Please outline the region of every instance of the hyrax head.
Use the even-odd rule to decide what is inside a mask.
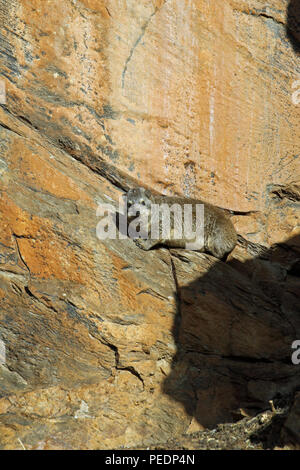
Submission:
[[[141,206],[145,207],[150,209],[151,205],[151,197],[150,193],[146,189],[138,187],[139,188],[134,188],[129,190],[126,195],[127,199],[127,203],[128,207],[130,207],[134,205]]]

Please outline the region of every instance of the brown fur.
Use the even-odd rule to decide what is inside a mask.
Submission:
[[[132,205],[137,204],[142,204],[141,209],[148,217],[149,222],[145,232],[150,233],[150,224],[151,204],[168,204],[169,207],[175,204],[179,204],[183,210],[184,204],[193,204],[193,230],[195,230],[195,208],[196,204],[204,204],[204,246],[196,251],[206,252],[211,254],[217,258],[222,259],[228,255],[234,248],[237,242],[237,235],[234,227],[226,212],[204,201],[179,197],[171,197],[155,195],[143,188],[135,188],[128,191],[127,196],[127,205],[129,212]],[[138,246],[144,250],[148,250],[157,245],[164,245],[175,248],[185,248],[187,243],[192,242],[183,238],[179,239],[173,238],[173,231],[171,230],[169,239],[160,239],[154,240],[148,239],[136,239],[135,241]],[[175,221],[171,214],[171,224]],[[129,215],[128,220],[132,219]]]

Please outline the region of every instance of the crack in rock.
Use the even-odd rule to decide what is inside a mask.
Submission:
[[[120,355],[118,349],[119,348],[106,340],[102,339],[104,340],[100,340],[101,342],[107,346],[114,352],[115,356],[115,369],[117,370],[128,371],[140,380],[142,384],[144,391],[145,387],[144,381],[143,379],[137,370],[132,366],[123,366],[125,367],[120,366]]]
[[[14,233],[12,234],[13,236],[16,244],[18,255],[20,259],[26,268],[27,270],[29,275],[29,279],[31,279],[31,272],[29,267],[23,257],[22,253],[21,253],[18,241],[19,238],[27,238],[25,237],[19,236]]]
[[[284,26],[285,26],[285,23],[279,19],[275,18],[270,14],[265,11],[249,10],[250,11],[245,10],[241,10],[237,8],[234,8],[233,11],[255,17],[261,17],[273,20],[273,21],[279,25]]]
[[[142,30],[140,34],[136,40],[132,48],[131,49],[129,54],[125,62],[125,64],[124,68],[122,72],[122,89],[124,89],[125,81],[125,77],[128,67],[128,65],[132,58],[134,52],[136,48],[142,39],[152,18],[157,12],[159,9],[157,6],[154,11],[149,17],[143,25],[141,29]]]

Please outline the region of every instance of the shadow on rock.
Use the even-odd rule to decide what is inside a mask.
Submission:
[[[295,51],[300,54],[300,4],[299,0],[290,0],[288,7],[287,14],[287,33]]]
[[[242,416],[253,415],[259,411],[270,409],[270,399],[274,404],[288,402],[295,390],[300,389],[300,366],[292,364],[292,343],[300,337],[299,297],[300,293],[300,236],[269,249],[240,241],[227,263],[223,263],[208,255],[180,250],[171,250],[174,271],[176,278],[178,302],[173,331],[178,351],[172,365],[172,369],[163,386],[164,392],[182,404],[193,419],[189,431],[193,432],[206,428],[213,428],[220,423],[238,421]]]

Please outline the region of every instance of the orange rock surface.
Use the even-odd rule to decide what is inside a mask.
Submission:
[[[65,0],[0,0],[0,84],[7,97],[0,94],[0,335],[0,449],[103,449],[141,447],[161,444],[192,429],[214,428],[218,423],[232,422],[237,408],[265,409],[271,399],[291,397],[300,384],[299,368],[291,362],[292,342],[300,338],[299,303],[300,224],[299,219],[300,183],[299,155],[300,67],[297,33],[300,20],[290,1],[232,0]],[[239,243],[226,264],[207,255],[162,248],[144,253],[132,240],[98,240],[96,207],[107,202],[116,206],[123,191],[139,183],[163,194],[179,194],[203,199],[234,212],[232,220],[245,241]]]

